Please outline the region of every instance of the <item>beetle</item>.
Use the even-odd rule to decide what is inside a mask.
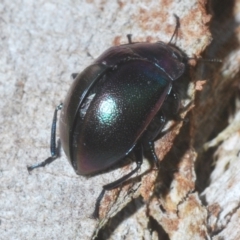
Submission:
[[[68,159],[77,174],[84,175],[94,174],[107,169],[129,155],[134,153],[137,166],[131,172],[117,180],[104,186],[102,191],[97,200],[93,217],[98,217],[99,204],[106,190],[110,190],[117,187],[139,170],[143,161],[143,152],[150,151],[156,165],[158,164],[158,158],[154,150],[154,142],[159,135],[169,115],[177,115],[179,108],[178,96],[172,88],[174,82],[181,78],[185,71],[186,65],[184,54],[170,43],[179,26],[179,21],[177,17],[177,24],[173,36],[168,44],[159,41],[155,43],[141,42],[132,42],[131,35],[127,35],[129,43],[109,48],[80,74],[74,75],[75,79],[64,102],[55,109],[52,125],[50,150],[52,155],[41,163],[27,167],[29,171],[50,163],[59,157],[60,142],[56,147],[56,132],[57,112],[61,110],[59,125],[61,144]]]

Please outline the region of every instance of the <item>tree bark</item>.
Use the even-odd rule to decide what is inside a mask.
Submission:
[[[0,156],[1,162],[0,239],[151,239],[185,239],[240,239],[240,212],[239,208],[240,190],[239,168],[240,134],[239,69],[240,63],[239,44],[240,40],[239,25],[240,0],[229,0],[147,1],[102,1],[98,0],[78,1],[33,1],[29,0],[18,3],[3,1],[0,6],[1,15],[0,24],[1,48],[0,85],[2,100],[0,106],[1,137],[0,141],[1,147]],[[182,94],[180,115],[185,121],[171,120],[160,139],[155,142],[155,149],[161,165],[159,171],[153,168],[151,161],[145,159],[140,171],[119,188],[107,192],[101,202],[99,220],[90,219],[97,197],[102,190],[102,186],[115,180],[127,173],[135,166],[129,159],[100,174],[90,177],[76,176],[63,153],[60,159],[42,169],[37,169],[29,174],[25,166],[39,162],[48,157],[51,121],[54,108],[63,100],[71,84],[70,75],[83,70],[106,49],[112,46],[127,43],[126,35],[132,33],[133,42],[169,42],[176,26],[174,14],[180,18],[180,27],[174,43],[189,59],[189,66],[186,70],[187,87]]]

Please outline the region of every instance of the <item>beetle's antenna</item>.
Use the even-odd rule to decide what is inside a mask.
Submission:
[[[220,59],[215,58],[213,59],[209,59],[199,58],[195,58],[197,61],[204,62],[211,62],[222,63],[222,60]],[[189,58],[188,58],[190,60],[194,58]]]
[[[211,58],[209,59],[205,58],[207,59],[203,58],[199,57],[201,58],[197,57],[188,57],[187,60],[189,61],[194,60],[198,62],[209,62],[218,63],[222,63],[222,60],[220,59],[215,58],[211,59]]]
[[[178,33],[178,29],[180,28],[180,22],[179,18],[175,13],[174,16],[176,20],[176,24],[175,29],[171,38],[169,42],[167,43],[170,44],[171,44],[174,37],[178,38],[177,37]]]

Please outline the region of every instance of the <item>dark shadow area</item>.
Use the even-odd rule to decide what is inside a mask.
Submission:
[[[124,220],[129,218],[145,204],[142,199],[142,197],[138,197],[129,203],[117,214],[110,220],[106,226],[99,231],[98,236],[96,239],[97,240],[103,240],[108,239],[112,236],[111,235],[115,230]]]
[[[189,149],[190,145],[190,125],[187,121],[187,123],[183,123],[183,125],[179,133],[175,139],[174,138],[173,146],[169,152],[167,154],[164,159],[161,163],[157,180],[156,181],[155,186],[154,193],[159,197],[166,195],[170,190],[170,185],[172,181],[174,176],[173,176],[178,170],[178,165],[186,152]],[[185,117],[188,118],[188,116]]]
[[[149,223],[148,227],[151,231],[152,232],[157,232],[158,236],[158,239],[161,240],[170,240],[169,236],[168,235],[164,230],[158,223],[154,218],[150,217],[149,219]]]
[[[211,148],[207,151],[203,151],[202,147],[204,143],[211,140],[217,136],[221,131],[227,127],[229,114],[229,106],[234,107],[233,101],[234,91],[233,84],[236,79],[224,79],[221,71],[222,67],[222,64],[214,63],[199,63],[198,66],[196,75],[201,79],[208,79],[203,91],[196,93],[196,106],[193,112],[193,116],[195,124],[194,129],[195,132],[193,141],[193,145],[199,155],[196,162],[196,170],[197,176],[196,187],[199,192],[202,192],[209,184],[209,178],[211,173],[214,168],[213,164],[214,160],[214,155],[216,148]],[[208,59],[219,59],[224,62],[225,58],[232,52],[239,48],[239,44],[234,31],[238,24],[235,20],[233,9],[235,1],[233,0],[221,0],[223,1],[211,0],[208,5],[209,14],[213,16],[209,26],[212,34],[213,40],[212,42],[203,54],[203,58]]]

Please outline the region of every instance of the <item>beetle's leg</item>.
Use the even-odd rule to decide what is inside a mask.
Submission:
[[[143,152],[142,145],[138,143],[134,149],[134,151],[136,160],[136,164],[137,164],[136,168],[131,171],[131,172],[117,180],[113,182],[103,186],[103,190],[102,191],[96,200],[95,209],[92,215],[93,218],[98,218],[99,216],[99,211],[100,203],[105,193],[105,191],[111,190],[117,187],[123,183],[128,179],[136,172],[139,170],[142,164],[143,160]]]
[[[127,34],[128,42],[130,44],[132,44],[132,34]]]
[[[157,139],[161,132],[166,122],[166,118],[162,111],[158,112],[151,124],[149,126],[147,130],[144,134],[143,136],[144,142],[144,148],[146,152],[150,154],[150,156],[153,160],[156,167],[159,168],[159,160],[155,152],[154,143],[155,140]]]
[[[172,89],[170,93],[167,96],[161,108],[161,111],[166,115],[167,119],[175,119],[177,116],[179,112],[180,106],[180,102],[179,97],[177,92],[176,92]]]
[[[159,163],[159,159],[156,154],[155,150],[154,143],[153,141],[149,142],[148,143],[148,149],[151,155],[152,160],[153,159],[156,169],[159,169],[160,168]]]
[[[173,90],[172,90],[169,95],[169,98],[171,98],[171,107],[172,107],[171,111],[173,115],[174,116],[178,116],[178,114],[180,106],[180,101],[177,93]]]
[[[188,120],[189,119],[183,118],[181,118],[180,114],[179,116],[179,111],[181,108],[180,99],[178,93],[177,93],[173,90],[171,90],[170,94],[169,94],[164,103],[162,107],[162,111],[167,115],[167,118],[170,118],[176,121],[182,121],[187,122]]]
[[[51,130],[50,147],[51,156],[44,161],[40,163],[31,166],[27,166],[28,171],[31,171],[36,168],[43,167],[48,164],[49,164],[59,157],[60,155],[60,142],[59,140],[56,148],[56,128],[57,116],[57,112],[62,109],[62,104],[63,106],[62,102],[61,104],[57,106],[54,112],[54,113]]]

